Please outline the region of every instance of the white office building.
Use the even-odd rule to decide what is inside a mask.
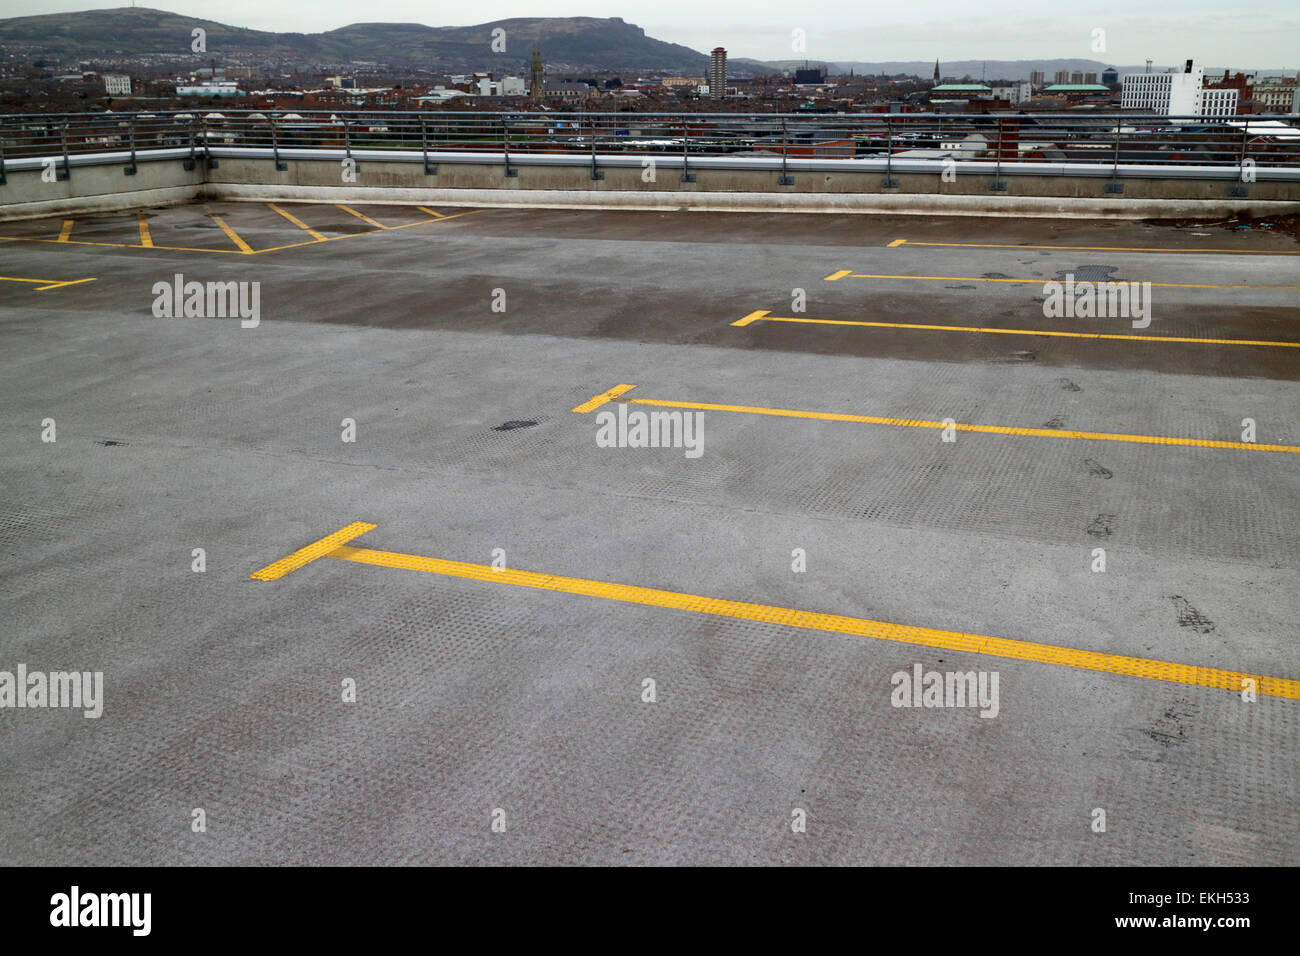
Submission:
[[[110,95],[131,95],[132,89],[130,76],[124,75],[111,75],[105,74],[103,78],[105,85],[106,94]]]
[[[1203,69],[1188,60],[1182,72],[1127,74],[1122,79],[1121,109],[1164,115],[1183,116],[1235,116],[1238,104],[1238,89],[1205,89]]]
[[[1121,108],[1164,115],[1193,115],[1199,112],[1199,103],[1203,78],[1203,69],[1198,66],[1184,72],[1127,74],[1122,79]]]
[[[1203,116],[1235,116],[1237,112],[1239,90],[1235,89],[1202,89],[1200,93],[1200,106],[1196,113]]]

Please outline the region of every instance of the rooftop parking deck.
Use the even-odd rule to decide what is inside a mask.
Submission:
[[[103,672],[103,716],[27,708],[0,712],[0,858],[9,863],[707,863],[1286,864],[1296,858],[1300,449],[1300,249],[1286,222],[1189,224],[921,217],[585,211],[316,203],[208,203],[0,223],[0,482],[6,490],[0,536],[0,670]],[[1132,315],[1047,316],[1048,283],[1137,283]],[[699,447],[643,447],[601,428],[651,411],[697,416]],[[928,674],[970,673],[997,702],[936,707],[911,695]],[[185,314],[192,282],[255,291],[221,317]],[[200,806],[208,833],[190,832]]]

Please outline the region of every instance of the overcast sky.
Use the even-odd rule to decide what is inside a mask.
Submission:
[[[478,3],[433,3],[416,0],[275,0],[225,0],[221,2],[150,0],[138,4],[260,30],[319,32],[358,22],[416,22],[433,26],[466,25],[519,16],[619,16],[644,28],[649,36],[705,51],[723,45],[731,55],[770,60],[800,57],[791,48],[792,30],[805,30],[807,58],[846,61],[1084,58],[1137,66],[1148,58],[1170,66],[1189,57],[1206,66],[1295,68],[1300,60],[1300,4],[1293,0],[1151,0],[1141,4],[1103,0],[1066,4],[1058,0],[926,0],[884,3],[859,0],[815,0],[803,3],[756,3],[752,0],[671,0],[488,0]],[[121,6],[125,0],[0,0],[0,18]],[[1093,30],[1105,29],[1105,52],[1093,51]]]

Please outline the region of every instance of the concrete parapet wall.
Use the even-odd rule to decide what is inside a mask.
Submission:
[[[185,170],[179,158],[138,162],[136,175],[126,176],[121,165],[74,165],[69,180],[49,183],[34,169],[12,170],[0,192],[0,220],[113,210],[199,199],[310,202],[343,202],[613,209],[851,213],[1108,218],[1192,218],[1239,214],[1261,215],[1300,212],[1300,181],[1267,181],[1245,184],[1219,179],[1078,176],[1002,174],[998,190],[993,175],[958,170],[954,181],[946,183],[938,173],[895,172],[887,179],[877,171],[790,170],[791,183],[782,185],[778,169],[730,169],[690,167],[695,181],[683,182],[680,159],[656,166],[652,182],[638,165],[597,166],[603,178],[592,178],[591,164],[513,164],[510,177],[501,161],[436,163],[437,173],[427,175],[422,162],[361,159],[355,182],[345,182],[340,158],[285,159],[283,172],[269,159],[226,155],[211,169],[201,157],[193,170]],[[1111,182],[1122,183],[1123,193],[1106,192]]]

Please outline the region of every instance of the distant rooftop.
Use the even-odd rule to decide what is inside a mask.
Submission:
[[[1045,88],[1044,92],[1049,93],[1106,92],[1111,92],[1108,86],[1100,84],[1055,84]]]
[[[932,87],[932,92],[939,92],[943,93],[954,92],[992,92],[990,87],[982,84],[943,84]]]

